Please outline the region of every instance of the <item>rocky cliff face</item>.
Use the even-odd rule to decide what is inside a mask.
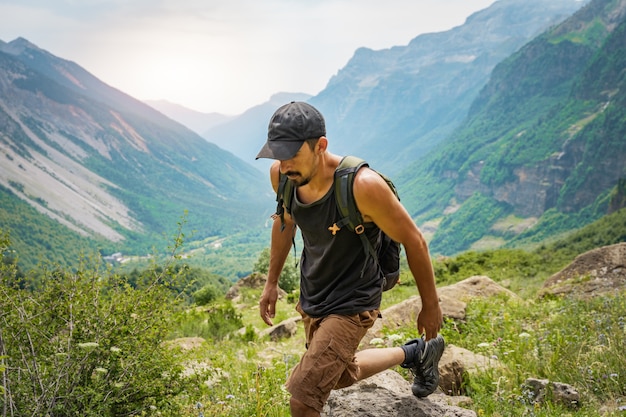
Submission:
[[[563,20],[581,7],[585,3],[573,0],[499,0],[486,9],[471,15],[464,24],[445,32],[419,35],[407,45],[378,51],[362,48],[358,49],[348,64],[333,77],[321,93],[309,100],[325,114],[333,149],[339,153],[352,153],[363,157],[380,170],[392,174],[419,158],[443,141],[464,118],[472,101],[487,81],[494,66],[547,28]]]
[[[516,167],[513,171],[512,179],[498,186],[491,187],[481,182],[481,171],[484,165],[484,160],[474,164],[464,179],[455,186],[455,193],[458,201],[463,201],[478,192],[510,205],[514,209],[514,213],[522,217],[539,217],[547,210],[557,207],[561,189],[578,164],[583,158],[585,150],[583,144],[578,141],[567,141],[561,152],[556,152],[548,158],[533,165]],[[584,192],[581,191],[571,203],[560,205],[563,211],[572,212],[592,203],[597,197],[597,191]],[[605,175],[595,183],[609,188],[615,180],[615,175]]]
[[[608,214],[616,212],[625,207],[626,207],[626,178],[622,178],[618,181],[618,185],[611,196],[611,200],[609,204]]]
[[[448,254],[450,239],[464,243],[453,250],[466,249],[487,234],[495,223],[511,213],[522,218],[541,218],[546,211],[567,220],[550,226],[550,233],[563,232],[569,227],[579,227],[606,214],[611,193],[621,178],[626,178],[626,86],[623,71],[626,65],[626,0],[594,0],[570,18],[535,39],[495,67],[490,79],[471,106],[468,117],[442,146],[404,172],[399,187],[404,200],[413,214],[428,220],[442,218],[431,243],[436,252]],[[491,216],[485,226],[485,202],[502,210],[500,214]],[[446,203],[435,210],[433,200]],[[456,206],[458,210],[446,213],[447,206]],[[549,226],[539,220],[537,228]],[[478,194],[483,198],[470,198]]]

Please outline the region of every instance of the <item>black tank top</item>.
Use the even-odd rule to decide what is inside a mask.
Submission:
[[[291,216],[300,229],[304,240],[304,246],[301,258],[300,301],[303,311],[314,318],[334,314],[350,315],[379,308],[381,300],[383,277],[379,265],[371,256],[367,256],[362,243],[358,235],[344,227],[333,235],[331,228],[341,217],[336,205],[333,185],[325,196],[316,202],[306,205],[299,202],[295,187]],[[381,236],[380,229],[371,222],[365,232],[375,248]]]

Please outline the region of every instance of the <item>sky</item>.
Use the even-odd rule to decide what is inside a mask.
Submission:
[[[75,62],[106,83],[140,100],[166,100],[203,113],[215,112],[235,115],[264,102],[277,92],[299,92],[315,95],[322,91],[332,76],[345,66],[359,47],[379,50],[406,45],[419,34],[445,31],[463,24],[469,15],[492,4],[495,0],[102,0],[0,0],[0,40],[8,42],[21,37],[57,56]]]

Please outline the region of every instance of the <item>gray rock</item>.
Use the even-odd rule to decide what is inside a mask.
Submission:
[[[438,393],[433,394],[422,400],[412,395],[410,383],[395,371],[387,370],[349,387],[339,390],[333,391],[323,410],[322,417],[426,417],[434,416],[461,417],[477,417],[473,411],[450,404],[446,395]],[[460,399],[456,396],[455,401]]]
[[[524,384],[528,389],[531,396],[531,400],[536,403],[542,403],[548,400],[562,404],[571,408],[577,408],[580,404],[580,395],[574,387],[570,385],[558,382],[553,382],[543,379],[528,378]]]
[[[261,337],[269,336],[272,341],[277,341],[283,338],[288,338],[294,336],[296,333],[298,328],[297,323],[301,321],[301,317],[294,317],[283,321],[267,329],[263,330],[260,334]]]

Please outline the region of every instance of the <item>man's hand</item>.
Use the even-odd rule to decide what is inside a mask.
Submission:
[[[260,311],[260,315],[264,322],[269,326],[273,326],[272,320],[275,316],[275,312],[276,304],[278,297],[278,285],[273,285],[268,283],[264,288],[263,292],[260,299],[259,305]]]
[[[417,320],[417,328],[420,334],[425,334],[425,339],[428,340],[437,337],[437,335],[442,326],[443,321],[443,317],[441,309],[438,303],[431,306],[423,305]]]

